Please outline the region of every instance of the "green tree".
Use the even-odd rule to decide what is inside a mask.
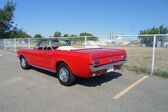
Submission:
[[[64,34],[64,37],[68,37],[69,35],[68,34]]]
[[[83,32],[81,33],[80,34],[81,41],[82,39],[84,41],[85,40],[84,36],[88,36],[87,39],[88,40],[93,41],[97,41],[99,39],[92,34],[87,32]]]
[[[61,37],[61,32],[58,32],[58,31],[54,33],[54,37]]]
[[[138,33],[139,35],[152,34],[167,34],[168,32],[168,27],[162,25],[159,27],[154,27],[143,30],[142,30]],[[140,39],[141,44],[145,44],[147,46],[152,46],[153,44],[153,38],[148,36],[148,37],[141,36],[137,37]],[[160,41],[161,42],[161,46],[163,46],[164,42],[166,38],[167,37],[161,36],[157,36],[157,41]]]
[[[79,34],[81,35],[79,36],[95,36],[93,34],[85,32],[83,32]]]
[[[75,34],[71,34],[70,37],[79,37]]]
[[[12,1],[8,1],[6,5],[2,8],[0,8],[0,38],[4,38],[7,34],[10,34],[8,33],[12,30],[12,26],[13,22],[12,20],[14,15],[15,8],[15,5]]]
[[[6,33],[6,38],[27,38],[31,37],[31,36],[27,34],[27,33],[22,30],[24,29],[19,29],[15,27],[11,30],[13,31],[8,31],[10,32]]]
[[[35,33],[34,38],[42,38],[42,35],[40,34],[36,34]]]
[[[27,33],[22,30],[24,29],[20,29],[15,26],[14,28],[13,23],[14,23],[13,21],[14,13],[16,5],[11,1],[10,2],[9,0],[3,8],[0,8],[0,38],[22,38],[31,37],[31,36],[27,34]]]

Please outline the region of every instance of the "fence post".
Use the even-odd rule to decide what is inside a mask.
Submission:
[[[28,47],[30,50],[30,38],[28,38]]]
[[[16,39],[14,39],[14,52],[16,52]]]
[[[153,47],[152,58],[152,62],[151,71],[151,75],[153,75],[154,71],[155,59],[155,54],[156,42],[156,35],[154,35],[153,42]]]
[[[87,46],[87,36],[85,36],[85,49]]]
[[[6,50],[6,40],[5,38],[3,42],[4,44],[4,50]]]

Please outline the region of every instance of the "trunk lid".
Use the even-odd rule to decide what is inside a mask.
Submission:
[[[94,49],[87,49],[77,50],[77,52],[79,52],[86,53],[90,55],[93,61],[93,64],[96,66],[102,65],[114,62],[122,61],[124,60],[123,57],[124,55],[126,59],[126,54],[125,50],[112,49],[106,48],[96,48]]]

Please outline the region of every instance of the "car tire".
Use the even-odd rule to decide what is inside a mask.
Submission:
[[[27,62],[26,60],[22,55],[20,58],[20,64],[22,69],[26,70],[30,68],[30,66]]]
[[[66,86],[70,86],[74,84],[75,84],[76,78],[73,74],[70,69],[65,63],[61,63],[58,67],[58,68],[57,72],[59,81],[62,85]]]

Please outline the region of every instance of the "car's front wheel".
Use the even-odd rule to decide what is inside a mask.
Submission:
[[[22,56],[20,58],[20,62],[21,68],[25,70],[29,68],[30,68],[30,66],[27,62],[25,58]]]
[[[58,67],[58,71],[57,72],[59,81],[62,85],[69,86],[73,85],[75,83],[76,79],[76,78],[73,74],[70,69],[65,63],[61,63]]]

